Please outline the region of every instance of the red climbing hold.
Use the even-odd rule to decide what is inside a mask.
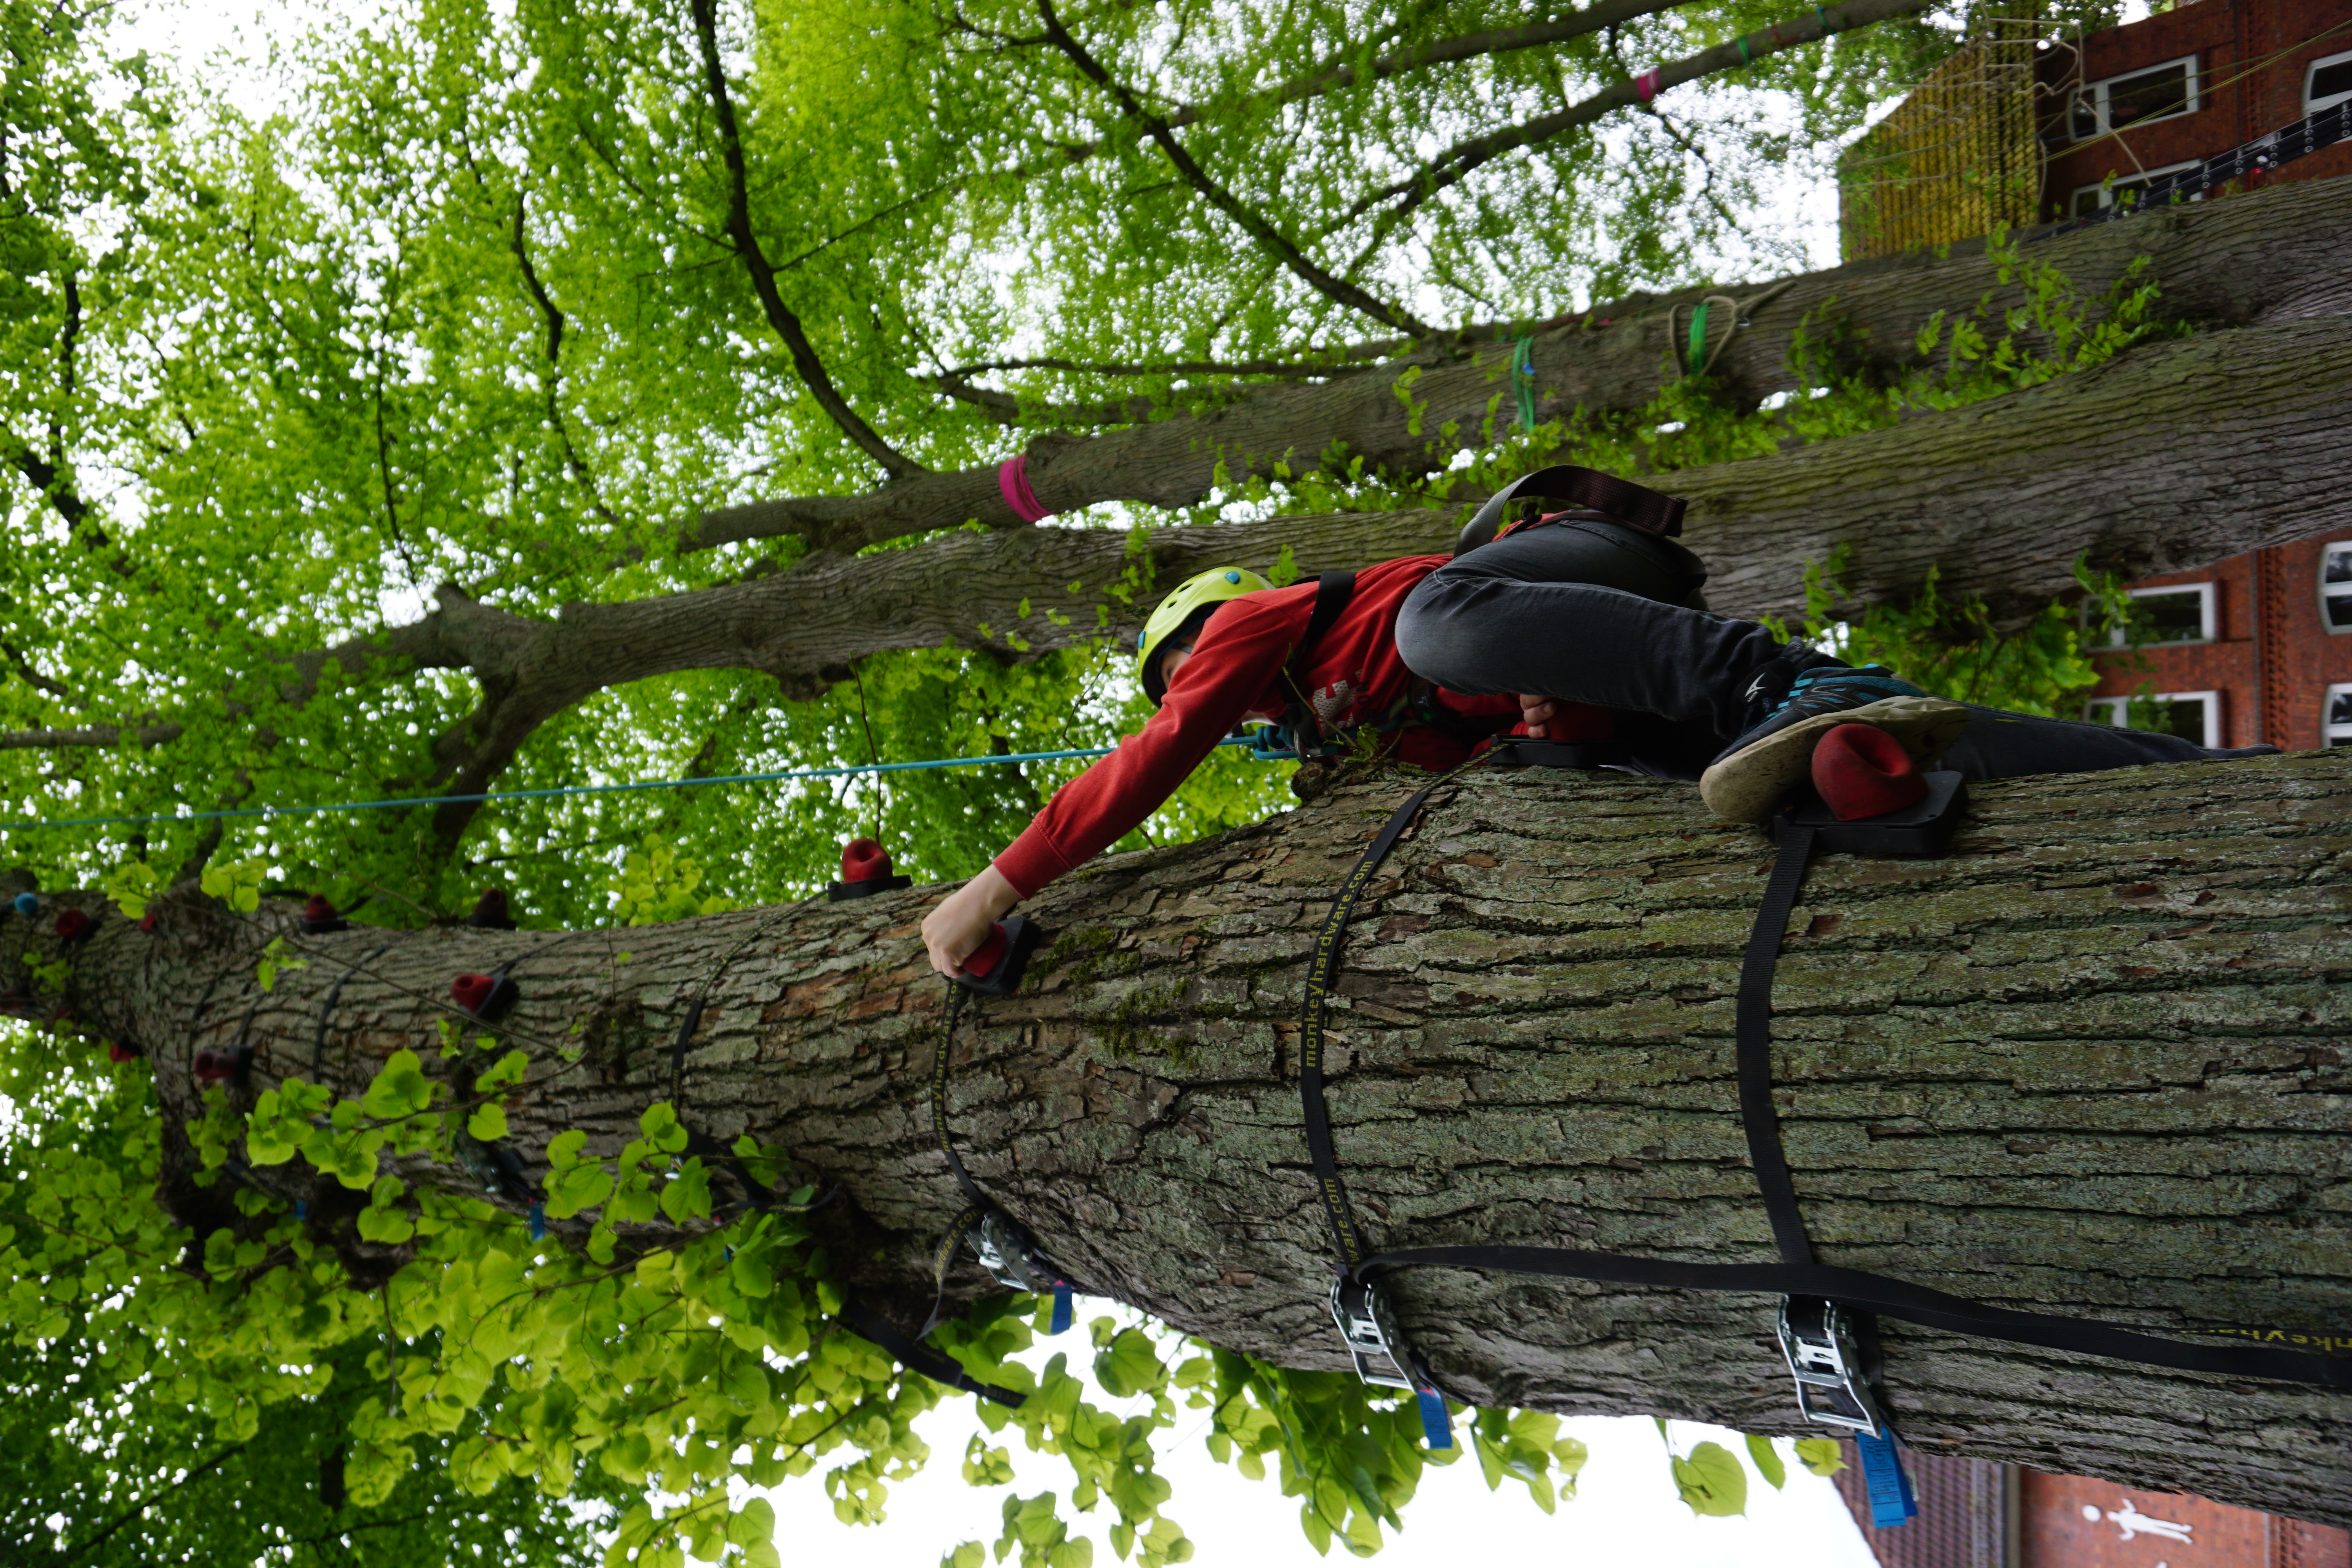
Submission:
[[[517,929],[509,910],[508,896],[504,889],[494,887],[483,889],[467,923],[473,928],[509,931]]]
[[[891,856],[875,839],[861,837],[851,840],[842,854],[843,880],[828,884],[829,901],[841,901],[903,889],[912,885],[910,877],[895,875]]]
[[[1818,741],[1811,762],[1812,783],[1824,802],[1841,821],[1853,821],[1900,810],[1923,799],[1928,785],[1898,740],[1888,731],[1864,723],[1847,723],[1832,728]]]
[[[60,912],[56,918],[55,926],[56,934],[67,943],[77,943],[89,939],[95,932],[96,921],[87,910],[69,908]]]
[[[150,909],[139,921],[140,929],[146,932],[153,932],[159,917],[158,911]]]
[[[993,924],[988,936],[959,963],[959,967],[965,974],[977,978],[987,977],[1003,955],[1008,946],[1008,932],[1003,923]]]
[[[234,1076],[236,1064],[234,1057],[228,1054],[205,1051],[195,1054],[193,1064],[193,1073],[199,1081],[207,1084],[226,1081]]]
[[[348,929],[348,924],[332,903],[322,895],[314,894],[310,897],[299,920],[300,930],[307,934],[327,934]]]
[[[887,851],[877,841],[871,838],[860,837],[850,841],[842,854],[842,881],[857,882],[890,876],[893,870],[893,861]]]
[[[460,1009],[479,1018],[488,1020],[501,1015],[519,999],[519,990],[509,977],[464,973],[456,978],[450,988],[451,997]]]
[[[142,1053],[137,1047],[120,1041],[108,1042],[107,1052],[110,1061],[119,1064],[139,1059]]]

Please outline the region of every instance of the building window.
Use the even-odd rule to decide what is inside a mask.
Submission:
[[[2137,608],[2136,639],[2123,627],[2115,627],[2109,634],[2109,647],[2186,645],[2217,640],[2215,584],[2208,583],[2185,585],[2128,590]],[[2346,544],[2344,569],[2352,574],[2352,543]],[[2352,596],[2345,601],[2345,614],[2352,617]],[[2352,579],[2345,584],[2347,595],[2352,595]]]
[[[2332,685],[2326,689],[2322,714],[2324,744],[2332,745],[2352,742],[2352,683]]]
[[[2325,58],[2312,62],[2306,72],[2303,107],[2306,114],[2352,100],[2352,51]]]
[[[2352,541],[2332,542],[2324,547],[2321,558],[2319,588],[2323,623],[2332,634],[2352,633]]]
[[[2119,202],[2126,205],[2136,205],[2138,195],[2154,180],[2179,173],[2196,170],[2201,165],[2196,161],[2189,161],[2114,179],[2111,184],[2105,183],[2079,187],[2073,195],[2071,216],[2080,217],[2093,214]],[[2202,192],[2189,194],[2188,200],[2202,200]]]
[[[2140,722],[2134,727],[2173,734],[2204,747],[2216,748],[2221,745],[2222,722],[2221,692],[2209,690],[2157,694],[2151,698],[2115,697],[2092,699],[2086,703],[2085,717],[2089,721],[2122,726],[2134,717],[2133,706],[2138,703]],[[2352,736],[2352,711],[2347,711],[2347,736]],[[2331,689],[2352,693],[2352,687]]]
[[[2078,91],[2070,118],[2074,140],[2084,140],[2129,126],[2196,111],[2200,106],[2197,57],[2192,55],[2154,68],[2088,84]]]

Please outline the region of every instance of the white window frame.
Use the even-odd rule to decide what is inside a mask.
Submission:
[[[2116,187],[2127,186],[2200,168],[2200,161],[2191,160],[2129,174],[2116,174],[2107,180],[2077,187],[2068,202],[2067,216],[2080,216],[2080,199],[2086,194],[2096,193],[2098,199],[2095,210],[2104,210],[2115,205]],[[2203,200],[2204,192],[2191,192],[2188,198],[2191,202]]]
[[[2204,705],[2203,738],[2198,742],[2210,749],[2219,748],[2222,743],[2221,692],[2218,690],[2153,693],[2147,700],[2158,702],[2200,700]],[[2088,699],[2084,714],[2086,721],[2122,727],[2134,695]],[[2336,687],[2330,690],[2352,689]]]
[[[2160,61],[2083,85],[2066,109],[2070,139],[2080,142],[2110,134],[2116,128],[2109,123],[2108,89],[2114,83],[2160,71],[2173,66],[2185,66],[2186,107],[2175,113],[2135,121],[2126,129],[2132,129],[2199,111],[2202,108],[2201,78],[2198,54]],[[2087,133],[2076,132],[2074,122],[2076,110],[2084,98],[2091,100],[2095,129]]]
[[[2324,694],[2320,713],[2323,744],[2331,745],[2352,742],[2352,723],[2330,723],[2329,719],[2337,697],[2352,696],[2352,683],[2337,683],[2327,687]]]
[[[2336,103],[2352,100],[2352,90],[2330,95],[2323,101],[2315,102],[2312,97],[2312,86],[2319,70],[2330,67],[2352,62],[2352,50],[2310,61],[2306,68],[2303,90],[2303,112],[2307,115]]]
[[[2326,564],[2331,554],[2340,552],[2352,553],[2352,539],[2339,539],[2323,544],[2316,575],[2321,626],[2332,635],[2352,635],[2352,624],[2336,625],[2329,614],[2331,601],[2339,600],[2352,601],[2352,582],[2331,584],[2326,580]]]
[[[2218,640],[2217,606],[2217,584],[2207,582],[2126,590],[2129,597],[2139,598],[2196,592],[2200,596],[2200,635],[2194,638],[2139,644],[2144,647],[2173,647],[2209,645]],[[2116,648],[2126,647],[2125,628],[2118,626],[2109,630],[2107,647]]]

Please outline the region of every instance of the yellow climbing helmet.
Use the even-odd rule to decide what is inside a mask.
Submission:
[[[1221,602],[1272,588],[1270,582],[1244,567],[1228,567],[1212,569],[1189,577],[1166,597],[1152,613],[1138,639],[1138,678],[1150,700],[1157,705],[1164,695],[1164,685],[1158,671],[1159,658],[1172,638],[1198,616],[1202,618]]]

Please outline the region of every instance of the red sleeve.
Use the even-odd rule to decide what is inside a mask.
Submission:
[[[995,868],[1024,899],[1115,843],[1156,811],[1232,730],[1266,699],[1311,611],[1314,585],[1257,594],[1228,602],[1211,618],[1156,711],[1139,734],[1123,738],[1117,749],[1062,787],[1018,838],[994,859]]]

